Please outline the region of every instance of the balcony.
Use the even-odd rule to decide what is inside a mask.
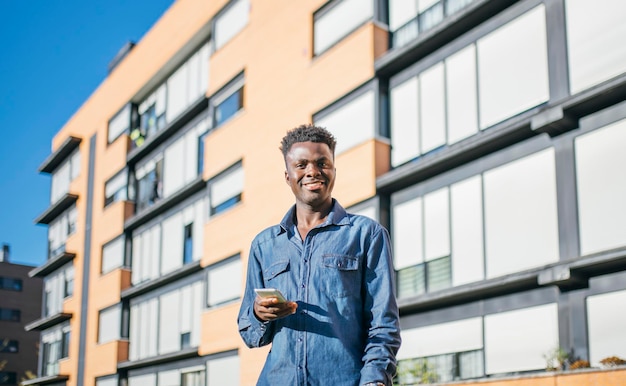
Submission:
[[[33,221],[37,224],[42,224],[47,225],[69,208],[77,202],[79,196],[71,193],[66,193],[62,198],[58,200],[39,216]]]
[[[64,243],[62,250],[57,253],[53,255],[42,265],[30,271],[29,274],[30,277],[44,277],[71,261],[75,258],[76,254],[71,252],[66,251]]]
[[[58,324],[63,322],[72,318],[73,314],[69,313],[60,312],[40,319],[38,319],[28,324],[24,327],[26,331],[41,331]]]
[[[46,159],[40,166],[38,170],[42,173],[52,173],[81,143],[82,139],[77,137],[70,136],[65,140],[61,146]]]

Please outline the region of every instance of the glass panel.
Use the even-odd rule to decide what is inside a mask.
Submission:
[[[545,353],[559,346],[558,333],[558,312],[556,304],[548,304],[539,306],[485,316],[485,358],[487,374],[493,374],[546,369]]]
[[[425,153],[445,144],[446,140],[445,119],[444,71],[443,63],[439,63],[420,74],[420,101],[419,110],[421,114],[420,130],[421,138],[421,152]]]
[[[209,268],[207,284],[208,292],[208,305],[213,306],[232,300],[239,298],[241,293],[241,289],[242,267],[241,260],[238,258],[225,264],[219,265],[215,267]]]
[[[626,165],[626,119],[578,137],[575,140],[576,176],[577,187],[581,254],[585,255],[626,245],[626,199],[626,178],[624,178],[624,165]]]
[[[477,41],[480,118],[480,127],[485,128],[546,101],[549,97],[547,50],[545,15],[545,8],[542,4],[537,7]]]
[[[566,16],[566,28],[568,41],[569,71],[571,92],[575,93],[625,72],[626,68],[626,45],[623,40],[626,35],[626,24],[623,19],[626,14],[626,2],[611,0],[597,0],[593,1],[575,0],[565,0]]]
[[[424,260],[423,251],[422,198],[416,198],[396,205],[392,209],[392,235],[394,255],[394,267],[399,270],[419,263]]]
[[[390,90],[391,155],[391,162],[393,167],[398,166],[408,161],[417,157],[420,153],[418,116],[419,118],[418,103],[418,77],[413,77]]]
[[[418,265],[398,270],[397,275],[397,286],[398,298],[404,298],[418,295],[426,292],[425,267],[423,263]]]
[[[335,5],[321,16],[317,18],[314,23],[314,54],[318,55],[340,40],[361,24],[373,17],[373,0],[341,0]]]
[[[250,5],[248,0],[235,0],[226,11],[219,15],[215,22],[215,37],[214,35],[216,50],[225,44],[237,34],[247,25],[249,16]]]
[[[243,106],[243,88],[240,88],[221,102],[215,109],[215,127],[219,126],[227,121],[235,115]]]
[[[449,57],[445,60],[446,72],[446,101],[448,133],[448,143],[452,144],[474,134],[478,131],[476,69],[475,45],[471,45]]]
[[[599,366],[602,359],[612,356],[617,356],[621,358],[626,358],[626,329],[622,326],[626,326],[626,307],[620,306],[626,304],[626,290],[597,295],[588,297],[586,302],[587,308],[588,333],[589,339],[589,359],[592,366]]]
[[[558,261],[559,255],[556,191],[556,178],[554,149],[550,148],[514,161],[484,173],[484,193],[486,242],[485,246],[487,277],[490,278],[548,264]]]
[[[484,279],[484,260],[483,227],[482,184],[481,176],[476,176],[450,186],[451,215],[452,285],[456,286]]]
[[[240,385],[240,381],[239,377],[240,371],[240,361],[238,356],[230,356],[216,359],[212,359],[207,362],[208,385],[213,385],[236,386]]]
[[[334,135],[337,140],[337,145],[335,151],[336,155],[375,137],[375,94],[373,90],[370,90],[358,96],[344,105],[319,119],[315,119],[315,124],[326,128]]]
[[[450,226],[449,199],[448,188],[443,188],[436,191],[429,193],[424,196],[424,229],[425,251],[425,259],[426,261],[450,255]]]
[[[451,287],[451,266],[449,257],[445,257],[439,259],[430,261],[426,263],[427,279],[428,292],[432,292]]]

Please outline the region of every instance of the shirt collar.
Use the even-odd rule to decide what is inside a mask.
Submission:
[[[338,202],[334,197],[332,200],[333,201],[331,209],[329,213],[325,222],[318,227],[321,227],[332,225],[349,225],[350,221],[346,211]],[[294,229],[295,225],[295,214],[296,208],[294,204],[284,216],[279,225],[280,225],[281,230],[279,233],[285,232],[290,229]]]

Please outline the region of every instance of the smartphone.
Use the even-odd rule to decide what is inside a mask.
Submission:
[[[272,288],[258,288],[254,290],[257,294],[257,295],[263,298],[273,297],[277,298],[279,303],[282,303],[287,301],[286,299],[280,291],[276,289]]]

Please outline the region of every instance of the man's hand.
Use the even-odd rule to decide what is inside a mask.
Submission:
[[[283,302],[279,302],[277,298],[272,297],[264,298],[257,296],[254,303],[254,312],[257,318],[262,321],[270,321],[278,319],[295,313],[297,308],[297,303],[292,301]]]

